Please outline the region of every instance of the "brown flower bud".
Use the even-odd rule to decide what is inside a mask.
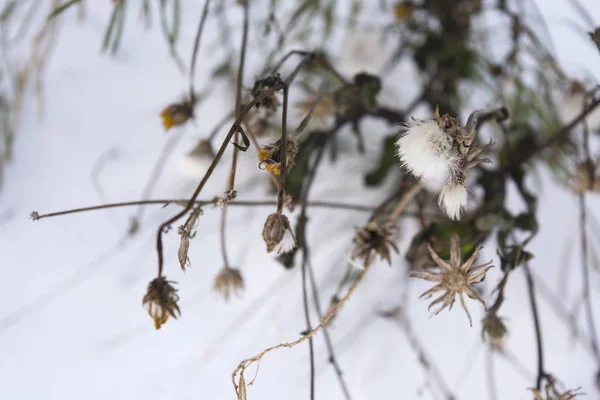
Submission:
[[[278,255],[283,252],[284,253],[291,251],[296,245],[294,236],[292,232],[288,218],[284,215],[279,213],[273,213],[268,216],[263,229],[263,238],[267,246],[267,252],[271,253],[274,249]]]

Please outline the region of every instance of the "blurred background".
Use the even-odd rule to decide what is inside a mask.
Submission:
[[[343,297],[359,270],[348,263],[356,233],[378,213],[386,215],[414,181],[394,155],[402,121],[432,118],[435,106],[464,122],[475,108],[507,107],[510,119],[481,126],[478,142],[497,142],[485,155],[493,162],[476,168],[469,180],[470,199],[463,220],[451,221],[438,209],[436,194],[420,192],[396,225],[390,264],[378,257],[347,303],[311,343],[267,353],[247,394],[248,399],[484,399],[530,399],[537,385],[542,399],[568,400],[568,390],[590,399],[600,399],[600,361],[596,333],[600,328],[600,179],[596,170],[600,124],[600,96],[600,3],[594,0],[362,0],[243,1],[215,0],[209,2],[194,69],[191,60],[205,1],[182,0],[2,0],[0,4],[0,247],[3,282],[0,305],[0,396],[4,399],[237,398],[230,375],[241,361],[279,343],[296,340],[307,329],[306,308],[313,329],[335,300]],[[307,242],[285,257],[267,253],[261,232],[267,216],[275,211],[277,192],[267,171],[260,167],[255,142],[237,156],[236,197],[228,207],[222,236],[223,210],[211,203],[227,190],[234,147],[230,145],[197,199],[206,201],[189,244],[189,266],[183,271],[178,259],[179,239],[175,223],[163,237],[166,276],[177,283],[181,316],[156,330],[141,301],[156,273],[157,226],[182,210],[191,196],[232,124],[236,101],[248,104],[256,81],[278,72],[285,78],[299,68],[289,90],[288,131],[293,131],[309,113],[312,119],[298,137],[298,151],[285,188],[294,210],[284,208],[298,239],[300,233]],[[474,322],[472,328],[459,305],[432,317],[420,295],[431,283],[408,278],[408,271],[430,262],[423,247],[430,241],[447,259],[449,236],[458,232],[466,253],[483,244],[477,264],[492,260],[494,267],[477,289],[504,326],[492,333],[481,321],[487,315],[480,303],[466,299]],[[278,94],[274,105],[251,109],[243,125],[263,147],[281,136],[282,96]],[[160,201],[57,216],[44,214],[82,207],[153,199]],[[223,268],[238,268],[243,281],[229,293],[215,280]],[[189,105],[191,90],[193,114],[174,124],[168,105]],[[246,48],[241,82],[237,79],[242,47]],[[305,194],[307,223],[298,229]],[[537,336],[531,305],[533,295],[540,330]],[[256,363],[247,370],[247,383],[256,373]],[[311,394],[311,358],[314,366],[314,398]],[[300,50],[277,66],[290,50]],[[242,46],[247,12],[247,42]],[[41,220],[27,217],[35,211]]]

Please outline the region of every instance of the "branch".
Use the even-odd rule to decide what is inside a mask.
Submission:
[[[189,199],[160,199],[156,200],[147,200],[105,204],[79,208],[43,214],[39,214],[36,210],[30,213],[30,218],[36,221],[47,218],[72,214],[113,208],[142,205],[161,205],[164,207],[173,204],[184,206],[188,204]],[[340,203],[324,201],[307,202],[306,206],[365,212],[372,212],[374,207],[363,205],[344,203]],[[278,205],[276,201],[245,200],[239,201],[237,200],[229,204],[229,206],[273,206]],[[199,206],[211,204],[216,205],[218,198],[211,200],[196,200],[192,203]]]
[[[304,336],[294,341],[279,344],[268,348],[250,358],[241,361],[236,369],[232,372],[232,382],[236,393],[239,397],[241,390],[245,392],[244,373],[249,366],[261,360],[269,352],[283,348],[292,348],[308,340],[314,336],[336,315],[338,311],[348,300],[352,295],[362,280],[369,269],[366,267],[355,280],[344,297],[336,304],[331,308],[318,325]],[[254,379],[247,384],[252,386]],[[236,384],[236,378],[239,374],[238,382]]]

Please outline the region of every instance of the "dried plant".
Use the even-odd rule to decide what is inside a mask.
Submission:
[[[357,228],[353,241],[354,248],[351,254],[352,259],[359,259],[365,266],[369,266],[375,259],[377,255],[391,266],[391,254],[393,250],[397,254],[399,251],[394,241],[393,230],[389,224],[379,224],[375,221],[370,221],[366,226]]]
[[[556,390],[550,382],[545,387],[545,396],[541,390],[534,389],[530,389],[534,396],[536,400],[571,400],[581,395],[581,393],[578,393],[578,389],[573,390],[569,390],[560,394],[556,392]]]
[[[471,256],[466,261],[462,262],[461,257],[461,250],[459,237],[455,235],[451,237],[450,258],[449,262],[442,260],[429,244],[428,248],[432,259],[436,263],[440,270],[439,272],[417,271],[411,271],[410,276],[437,283],[432,288],[424,292],[420,297],[427,299],[431,298],[435,293],[443,292],[439,297],[432,301],[428,308],[441,304],[433,315],[439,314],[443,309],[447,308],[451,309],[458,295],[462,307],[466,313],[472,327],[472,319],[465,302],[464,298],[464,294],[471,298],[480,302],[487,312],[487,307],[484,301],[472,285],[481,282],[485,277],[488,270],[493,267],[490,262],[483,264],[473,266],[479,252],[482,247],[477,247]]]
[[[267,252],[271,253],[274,249],[277,254],[286,253],[292,251],[296,245],[296,240],[293,233],[288,219],[285,215],[278,213],[274,213],[269,215],[264,225],[262,236],[267,246]]]
[[[600,365],[600,348],[595,328],[590,281],[593,246],[588,245],[585,195],[600,191],[597,142],[600,91],[593,82],[576,81],[565,72],[533,28],[522,9],[506,1],[488,3],[471,0],[382,3],[381,29],[371,28],[392,51],[377,73],[363,71],[345,76],[336,51],[325,39],[360,25],[363,1],[350,2],[348,25],[339,23],[333,1],[303,1],[283,9],[276,0],[269,3],[268,13],[250,14],[250,8],[260,9],[259,3],[241,0],[228,4],[204,0],[188,67],[178,54],[183,3],[178,0],[163,0],[158,7],[161,28],[172,60],[190,76],[184,97],[164,108],[160,114],[163,129],[181,128],[169,140],[198,125],[203,136],[179,159],[179,170],[198,185],[187,198],[152,200],[150,192],[172,148],[165,145],[140,201],[93,206],[46,214],[31,212],[33,221],[55,216],[123,206],[157,204],[175,211],[156,228],[157,275],[150,283],[142,302],[157,328],[180,315],[178,290],[164,275],[173,263],[185,271],[194,255],[189,251],[202,243],[208,224],[199,225],[203,206],[220,215],[219,238],[224,268],[216,272],[213,289],[227,301],[246,288],[241,271],[229,264],[229,249],[238,245],[228,236],[233,222],[227,218],[230,207],[271,207],[261,232],[268,253],[274,253],[285,268],[301,268],[305,326],[300,338],[274,345],[242,361],[231,375],[237,398],[246,400],[254,379],[247,381],[244,373],[271,351],[310,343],[311,391],[314,396],[315,356],[313,337],[322,331],[331,364],[346,399],[352,398],[328,331],[331,322],[354,293],[377,258],[394,268],[403,268],[406,259],[408,275],[435,283],[419,297],[432,300],[428,308],[436,315],[459,300],[471,327],[473,323],[464,295],[481,303],[486,313],[480,323],[482,337],[495,352],[508,357],[506,311],[501,306],[515,270],[524,272],[537,346],[537,370],[534,393],[536,400],[569,400],[578,396],[577,389],[558,393],[544,363],[540,314],[536,296],[535,258],[529,245],[540,229],[537,193],[528,187],[536,165],[542,165],[564,180],[566,166],[577,160],[568,188],[579,198],[582,264],[582,301],[589,333],[576,337]],[[324,290],[314,272],[312,210],[317,207],[365,214],[355,231],[350,248],[348,270],[333,293],[322,293],[333,302],[323,311],[319,297]],[[0,82],[0,128],[5,139],[21,111],[28,83],[34,78],[38,94],[42,93],[41,77],[56,39],[61,15],[79,1],[53,2],[49,15],[32,41],[32,54],[26,67],[17,72],[13,101],[5,104],[4,82]],[[397,319],[432,383],[448,398],[458,398],[444,381],[412,326],[403,304],[385,317]],[[510,21],[502,30],[509,39],[491,58],[488,43],[479,43],[479,25],[475,22],[482,11],[492,11]],[[258,157],[256,180],[270,184],[271,198],[247,201],[247,186],[239,184],[240,157]],[[103,51],[114,55],[122,42],[128,1],[114,1],[102,45]],[[232,95],[234,101],[211,131],[194,116],[213,99],[200,95],[214,88],[217,95]],[[201,79],[206,89],[197,92],[195,74],[205,22],[214,18],[219,50],[202,56],[203,68],[212,68],[211,75]],[[481,248],[476,245],[487,240],[496,242],[501,276],[491,289],[476,285],[485,278],[493,263],[475,264]],[[357,205],[335,196],[336,183],[351,178],[358,191],[373,190],[374,200]],[[314,52],[299,47],[285,54],[284,49],[304,43],[316,29],[324,34],[323,49]],[[392,71],[405,61],[414,67],[416,79],[390,79]],[[162,242],[175,227],[179,242],[177,254]],[[315,201],[313,189],[317,181],[326,182],[328,197]],[[516,212],[509,199],[507,187],[515,188],[524,206]],[[294,102],[300,122],[295,130],[289,128],[289,102]],[[218,178],[223,179],[219,197],[201,198]],[[413,81],[419,92],[413,99],[405,99],[403,81]],[[214,173],[228,151],[232,161],[227,174]],[[144,0],[140,14],[150,24],[154,8]],[[481,137],[480,126],[492,121],[489,142]],[[398,232],[412,241],[406,250],[399,245]],[[244,222],[244,235],[255,236],[261,233]],[[133,218],[132,232],[145,228],[140,218]],[[334,226],[341,220],[331,214],[322,220]],[[0,148],[0,163],[5,159],[7,138]],[[564,318],[579,331],[579,318]],[[241,21],[228,21],[230,13],[241,14]],[[401,292],[412,293],[404,287],[415,281],[403,279]],[[597,44],[598,29],[593,29],[589,37]],[[264,39],[254,31],[259,24],[264,31]],[[1,21],[11,14],[0,9]],[[261,57],[246,56],[259,50]],[[472,87],[477,97],[463,89]],[[463,124],[458,116],[469,115]]]

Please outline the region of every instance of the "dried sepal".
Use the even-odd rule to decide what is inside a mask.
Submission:
[[[394,233],[392,225],[386,224],[380,224],[373,220],[366,225],[357,229],[353,240],[354,248],[351,254],[351,258],[361,260],[364,266],[369,266],[375,259],[377,255],[391,266],[391,257],[392,251],[400,253],[393,239]]]
[[[36,211],[32,211],[29,216],[30,216],[31,220],[36,221],[38,221],[40,218],[40,216],[38,212]]]
[[[214,285],[214,290],[217,292],[227,301],[229,300],[232,294],[236,296],[239,292],[244,290],[244,281],[240,270],[225,266],[220,271],[215,278]]]
[[[433,287],[421,294],[420,298],[428,299],[438,292],[443,293],[429,304],[428,310],[437,305],[440,306],[433,312],[433,316],[439,314],[443,309],[447,308],[451,309],[457,297],[457,295],[469,320],[470,326],[472,326],[472,319],[464,298],[465,294],[469,297],[481,303],[487,313],[487,307],[484,300],[480,296],[472,285],[481,282],[485,277],[488,270],[493,267],[490,262],[474,266],[472,266],[481,248],[477,247],[471,257],[463,263],[461,262],[460,245],[460,241],[458,235],[453,235],[451,239],[451,259],[449,263],[441,259],[429,244],[428,248],[431,257],[440,269],[440,272],[430,272],[425,270],[411,271],[410,276],[437,283]]]
[[[177,291],[174,287],[175,282],[167,280],[165,276],[160,276],[151,281],[148,286],[146,294],[143,299],[143,304],[151,318],[153,319],[156,329],[160,329],[163,324],[167,322],[169,316],[173,317],[176,320],[181,313],[178,305],[179,297]]]
[[[288,218],[284,215],[280,213],[274,213],[269,215],[264,225],[262,235],[267,247],[267,252],[271,252],[275,250],[276,254],[286,253],[294,249],[296,245],[296,241],[289,222]]]
[[[190,266],[190,262],[188,254],[189,248],[190,237],[188,233],[183,226],[178,226],[178,233],[180,236],[180,245],[178,249],[178,259],[181,267],[185,272],[186,267]]]
[[[185,271],[186,267],[190,267],[191,263],[188,256],[190,241],[195,235],[194,229],[197,223],[198,217],[203,214],[201,207],[196,207],[191,213],[185,225],[179,226],[177,232],[180,236],[180,245],[178,249],[178,258],[181,268]],[[184,207],[188,206],[187,205],[181,205]]]

